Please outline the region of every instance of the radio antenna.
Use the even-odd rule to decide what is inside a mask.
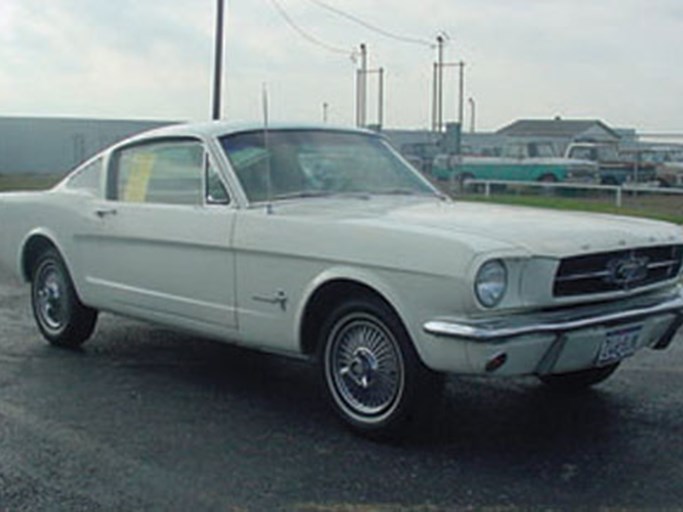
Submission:
[[[272,200],[272,186],[271,163],[271,156],[269,142],[269,125],[268,94],[267,85],[264,81],[262,85],[262,98],[263,120],[263,138],[264,148],[266,152],[266,190],[267,196],[266,211],[269,215],[273,213]]]

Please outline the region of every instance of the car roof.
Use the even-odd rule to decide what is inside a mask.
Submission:
[[[215,137],[253,131],[259,131],[264,129],[263,123],[247,122],[213,121],[205,122],[175,124],[143,132],[127,140],[126,142],[158,137],[177,137],[186,136]],[[275,123],[270,123],[267,128],[271,130],[317,130],[371,134],[378,135],[377,133],[369,130],[350,127],[336,126],[321,124]]]

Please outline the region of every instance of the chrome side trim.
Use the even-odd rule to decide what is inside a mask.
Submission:
[[[442,337],[462,338],[473,341],[490,342],[526,335],[543,334],[558,334],[607,324],[634,321],[657,315],[672,314],[676,316],[676,324],[680,325],[683,318],[683,295],[678,290],[675,295],[670,295],[644,305],[641,301],[623,309],[597,314],[585,308],[571,312],[563,312],[564,319],[553,313],[540,313],[534,316],[524,316],[514,315],[492,319],[469,321],[433,320],[424,324],[423,328],[426,333]],[[672,331],[670,338],[676,333]]]

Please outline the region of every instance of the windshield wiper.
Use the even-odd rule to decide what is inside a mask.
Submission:
[[[298,191],[284,194],[279,194],[272,197],[276,200],[287,199],[308,198],[327,197],[333,195],[331,192],[325,191],[307,190],[302,191]]]
[[[361,199],[366,200],[370,199],[370,193],[363,191],[320,191],[311,190],[307,191],[301,191],[284,194],[280,194],[273,197],[274,200],[281,200],[305,198],[323,198],[328,197]]]
[[[373,195],[386,195],[409,196],[431,196],[435,195],[434,193],[425,191],[417,191],[413,189],[403,188],[396,188],[392,189],[388,189],[376,191],[372,192]]]

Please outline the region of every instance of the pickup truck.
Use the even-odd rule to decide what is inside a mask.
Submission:
[[[504,147],[501,156],[478,156],[441,154],[435,158],[432,168],[432,175],[438,180],[448,180],[452,178],[456,180],[474,179],[528,181],[598,183],[599,179],[597,166],[594,162],[557,156],[554,147],[551,143],[535,142],[509,144]]]
[[[566,158],[589,160],[597,163],[599,169],[600,183],[606,185],[621,185],[629,183],[637,183],[654,182],[656,178],[655,173],[655,165],[642,161],[637,158],[626,158],[620,154],[616,144],[600,142],[574,142],[567,147],[565,154]]]

